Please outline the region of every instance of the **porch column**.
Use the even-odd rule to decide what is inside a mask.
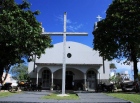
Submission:
[[[37,74],[36,83],[38,87],[38,72],[37,70]]]
[[[84,73],[84,89],[86,90],[87,89],[87,85],[86,81],[87,77],[86,79],[86,73]]]
[[[98,85],[100,82],[100,73],[98,73],[99,77],[99,80]]]
[[[101,81],[100,80],[100,71],[98,69],[97,73],[98,72],[97,78],[98,82],[98,85]]]
[[[53,73],[52,71],[51,78],[52,78],[51,83],[51,87],[52,85],[51,90],[53,90],[54,83],[53,82]]]

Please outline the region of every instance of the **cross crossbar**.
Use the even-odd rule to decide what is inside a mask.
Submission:
[[[45,35],[56,36],[60,35],[64,35],[64,33],[66,33],[66,35],[75,36],[87,36],[88,34],[86,32],[44,32],[41,34]]]

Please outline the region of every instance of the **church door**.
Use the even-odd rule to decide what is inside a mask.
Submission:
[[[96,80],[96,73],[93,71],[88,71],[87,74],[87,82],[88,90],[95,90]]]
[[[42,87],[45,88],[50,88],[51,82],[51,72],[48,70],[44,70],[42,73]]]
[[[73,88],[73,83],[72,85],[73,81],[73,72],[71,71],[66,71],[66,89],[68,90],[72,90]]]

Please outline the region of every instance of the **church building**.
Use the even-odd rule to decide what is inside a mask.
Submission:
[[[67,41],[66,44],[66,69],[65,84],[66,90],[84,90],[86,89],[90,91],[91,90],[95,90],[99,82],[103,82],[107,83],[109,82],[110,66],[110,62],[106,60],[104,61],[103,62],[103,58],[99,56],[99,52],[94,50],[90,47],[80,43],[71,41]],[[58,86],[61,90],[62,86],[62,72],[63,52],[63,42],[55,44],[54,43],[54,47],[45,49],[45,54],[41,54],[41,58],[36,58],[35,62],[30,62],[28,66],[28,72],[32,81],[33,82],[37,84],[42,83],[42,88],[45,89],[50,89],[53,85],[53,89],[58,89]]]

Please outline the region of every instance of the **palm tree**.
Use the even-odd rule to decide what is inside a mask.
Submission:
[[[110,71],[115,73],[112,75],[111,74],[109,80],[114,83],[116,82],[116,70],[114,69],[117,69],[115,64],[113,63],[111,63],[110,66]]]
[[[113,63],[110,64],[110,69],[113,70],[113,69],[117,69],[115,64]]]

